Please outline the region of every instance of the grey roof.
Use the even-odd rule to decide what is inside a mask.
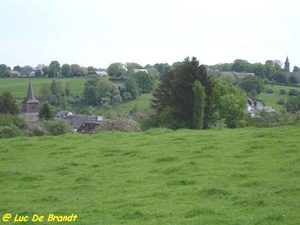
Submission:
[[[56,118],[63,118],[69,115],[73,115],[74,114],[70,111],[58,111],[60,112],[56,113]]]
[[[101,121],[102,119],[102,117],[93,115],[70,115],[64,118],[62,118],[66,120],[74,127],[72,128],[77,129],[85,122],[95,122],[97,123]]]

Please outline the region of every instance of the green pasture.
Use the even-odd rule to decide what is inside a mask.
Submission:
[[[1,95],[4,91],[10,91],[14,97],[22,99],[22,98],[26,97],[28,86],[29,80],[31,79],[34,92],[35,96],[39,96],[39,93],[41,88],[44,83],[51,83],[53,80],[53,78],[1,78],[0,81],[0,91]],[[86,80],[86,78],[58,78],[55,80],[65,82],[69,82],[70,88],[70,92],[74,94],[82,94],[82,93],[84,89],[84,84]]]
[[[300,224],[300,172],[299,125],[273,128],[253,128],[217,130],[183,130],[173,131],[165,129],[154,129],[141,133],[104,132],[96,135],[84,135],[76,134],[53,137],[26,137],[0,140],[0,216],[2,224],[10,225],[19,223],[12,221],[15,216],[28,216],[30,222],[33,215],[46,216],[43,221],[36,224],[68,224],[89,225],[103,224],[107,225],[124,224],[134,225],[147,224],[164,224],[251,225],[277,225],[282,224],[291,225]],[[75,222],[46,222],[49,213],[59,216],[68,216],[73,214],[78,216]],[[9,212],[13,218],[4,224],[1,218]],[[22,224],[35,224],[31,222]]]
[[[272,85],[267,85],[266,90],[269,89],[273,89],[274,92],[270,94],[265,91],[259,95],[258,96],[259,99],[263,100],[266,106],[271,106],[277,111],[275,112],[280,112],[281,109],[283,109],[283,105],[278,105],[277,102],[280,99],[284,99],[285,101],[286,102],[290,96],[288,94],[290,89],[295,89],[299,91],[300,93],[300,87],[285,86],[281,85],[277,85],[271,86]],[[285,95],[280,94],[280,90],[285,88],[286,94],[283,94]]]

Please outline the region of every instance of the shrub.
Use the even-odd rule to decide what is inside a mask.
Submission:
[[[267,89],[267,93],[270,94],[274,92],[273,89]]]
[[[74,133],[74,129],[73,128],[67,121],[63,120],[56,120],[52,121],[43,121],[42,123],[43,125],[50,134],[50,135],[54,135],[54,136],[63,134]]]
[[[279,120],[281,126],[282,125],[295,125],[300,123],[300,111],[297,111],[297,112],[293,114],[294,113],[289,113],[285,111],[283,111],[281,116]]]
[[[285,100],[283,99],[279,99],[277,102],[277,104],[282,105],[284,105],[285,104]]]
[[[141,130],[140,125],[136,122],[130,118],[126,117],[128,116],[120,115],[115,115],[111,117],[113,118],[108,119],[104,119],[96,129],[95,132],[98,133],[102,131],[113,131],[132,132],[140,132]]]
[[[299,93],[296,89],[292,89],[289,91],[289,95],[293,96],[297,96]]]
[[[39,136],[50,135],[50,133],[49,133],[41,122],[33,123],[26,122],[26,124],[23,130],[24,134],[27,136]]]
[[[22,132],[21,131],[17,126],[13,125],[9,126],[0,126],[0,138],[10,138],[20,136],[22,136]]]
[[[285,89],[281,89],[280,92],[280,94],[286,94],[286,93]]]
[[[25,126],[25,122],[24,118],[22,118],[16,115],[4,114],[0,114],[0,126],[5,126],[12,127],[10,126],[14,125],[19,128],[21,129]]]

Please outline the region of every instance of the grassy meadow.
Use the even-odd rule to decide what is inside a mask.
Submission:
[[[286,102],[290,96],[289,95],[289,90],[291,89],[295,89],[299,91],[300,93],[300,87],[295,87],[279,85],[270,86],[272,85],[267,85],[266,90],[269,89],[273,89],[274,92],[269,94],[265,91],[266,92],[261,93],[258,96],[259,99],[263,100],[266,106],[271,106],[277,111],[275,112],[280,112],[281,109],[283,109],[283,105],[276,104],[279,99],[284,99],[285,101]],[[286,93],[286,94],[283,95],[279,93],[281,89],[285,89]]]
[[[35,96],[39,96],[39,92],[41,88],[44,83],[51,83],[53,79],[54,78],[1,78],[0,81],[0,91],[1,95],[4,91],[10,91],[14,97],[24,99],[22,98],[26,97],[28,86],[29,80],[31,79]],[[85,84],[87,78],[58,78],[55,80],[65,82],[69,82],[70,86],[70,92],[74,94],[82,94],[82,93],[84,89],[84,82]]]
[[[173,224],[182,224],[259,225],[300,224],[300,174],[299,125],[273,128],[253,128],[199,131],[187,130],[172,131],[165,129],[154,129],[141,133],[104,132],[96,135],[84,135],[76,134],[53,137],[26,137],[0,140],[0,219],[7,213],[11,213],[13,217],[17,214],[31,218],[33,214],[45,216],[46,220],[37,224],[50,224],[46,221],[49,214],[62,215],[76,214],[78,218],[73,224],[83,225],[100,224]],[[11,220],[3,224],[17,224]],[[51,224],[70,224],[68,223],[51,222]]]

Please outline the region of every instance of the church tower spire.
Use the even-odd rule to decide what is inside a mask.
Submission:
[[[288,73],[290,72],[290,65],[289,60],[287,55],[286,60],[284,66],[284,71]]]
[[[27,100],[33,101],[37,101],[34,96],[32,85],[31,80],[29,82],[27,94],[26,100],[29,101]]]
[[[34,96],[32,84],[30,79],[29,83],[27,93],[26,99],[22,102],[22,106],[21,109],[22,113],[38,113],[39,111],[39,102]]]

